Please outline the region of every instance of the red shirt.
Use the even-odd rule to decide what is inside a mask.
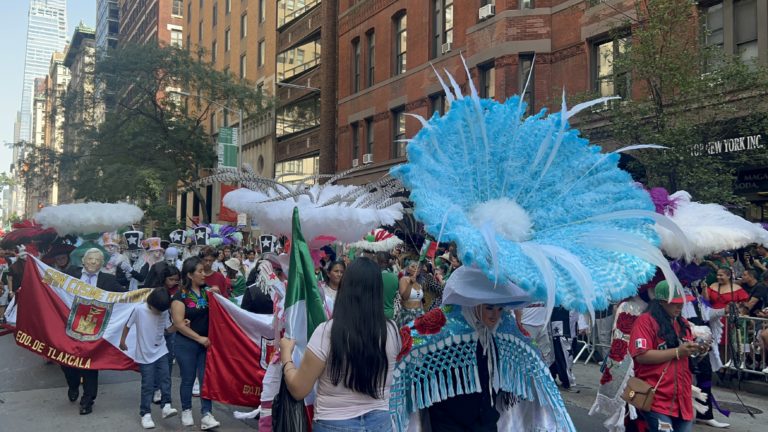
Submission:
[[[231,294],[231,284],[229,280],[221,273],[217,271],[213,271],[210,275],[206,276],[205,283],[208,287],[212,287],[217,286],[220,290],[220,294],[225,297],[229,298]]]
[[[678,360],[674,359],[669,362],[657,364],[640,364],[634,361],[634,372],[636,377],[653,386],[659,383],[652,406],[651,411],[673,417],[680,417],[687,422],[693,419],[692,392],[692,376],[689,366],[688,358],[682,357]],[[638,356],[650,350],[660,350],[667,349],[665,341],[659,335],[659,326],[650,313],[646,312],[639,316],[635,321],[630,335],[629,346],[629,352],[633,359]],[[690,329],[686,324],[685,340],[692,341],[692,336]],[[676,320],[674,324],[675,331],[679,334],[680,328]],[[662,378],[662,372],[666,366],[670,365]]]
[[[710,305],[711,303],[713,309],[722,309],[727,307],[730,302],[745,302],[749,300],[749,294],[742,288],[732,292],[728,289],[720,293],[711,288],[707,288],[708,290]]]

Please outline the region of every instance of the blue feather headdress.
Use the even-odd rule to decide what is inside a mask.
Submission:
[[[680,230],[664,216],[656,214],[650,197],[626,172],[618,168],[619,152],[642,148],[660,148],[654,145],[628,147],[606,155],[568,126],[568,119],[580,111],[607,99],[601,99],[577,105],[569,110],[564,101],[561,112],[548,115],[543,112],[525,118],[525,103],[516,95],[503,103],[479,98],[472,81],[468,79],[471,95],[463,96],[454,78],[448,74],[450,89],[438,74],[450,104],[450,110],[442,117],[436,114],[429,120],[416,116],[423,128],[407,145],[408,163],[392,168],[391,174],[410,189],[416,217],[423,222],[426,231],[441,241],[456,241],[461,261],[479,268],[494,282],[511,282],[529,292],[534,299],[547,301],[549,308],[559,303],[569,309],[592,312],[634,294],[638,286],[649,280],[659,266],[673,286],[680,285],[660,250],[654,223],[660,224],[681,235]]]

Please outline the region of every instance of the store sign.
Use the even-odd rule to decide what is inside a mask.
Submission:
[[[707,142],[709,143],[695,145],[692,151],[693,156],[699,156],[705,154],[713,155],[748,150],[761,149],[765,148],[765,143],[761,134],[739,137]]]
[[[734,191],[738,193],[754,193],[764,191],[768,191],[768,169],[764,168],[765,169],[748,170],[739,172],[737,176],[736,185],[735,183]]]

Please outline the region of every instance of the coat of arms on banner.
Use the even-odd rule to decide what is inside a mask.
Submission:
[[[72,304],[70,313],[67,324],[66,331],[67,335],[77,340],[84,341],[93,341],[102,338],[104,332],[112,312],[113,303],[107,303],[92,299],[76,296]]]
[[[270,362],[275,351],[275,343],[274,339],[270,339],[263,336],[261,336],[260,350],[261,352],[260,365],[262,369],[266,370]]]

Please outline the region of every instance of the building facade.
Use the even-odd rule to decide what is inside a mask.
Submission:
[[[184,35],[182,45],[193,51],[203,48],[206,61],[210,61],[217,70],[226,71],[262,91],[268,97],[275,95],[276,76],[277,6],[275,1],[259,0],[244,1],[226,0],[192,0],[185,2]],[[242,162],[251,166],[257,174],[269,178],[274,175],[275,119],[274,111],[245,117],[238,136]],[[207,127],[215,143],[221,127],[240,128],[239,110],[219,105],[208,119]],[[182,221],[200,216],[199,201],[190,193],[179,196],[177,214]],[[221,218],[221,198],[223,194],[221,186],[209,186],[206,195],[212,220],[226,222],[237,222]],[[188,89],[191,94],[195,89]]]
[[[95,33],[95,44],[100,56],[109,49],[113,49],[117,47],[119,34],[120,16],[119,17],[120,8],[117,0],[97,0],[96,26]]]
[[[46,114],[47,112],[47,94],[46,77],[42,77],[35,79],[32,116],[32,139],[29,146],[42,147],[45,145],[48,118]],[[28,217],[33,217],[43,207],[48,204],[49,196],[49,191],[45,184],[45,180],[39,176],[33,176],[25,187],[26,191],[25,208],[24,214]]]
[[[119,27],[118,44],[137,44],[158,43],[168,45],[176,43],[181,39],[183,27],[183,0],[119,0]]]
[[[52,55],[50,62],[50,67],[46,82],[46,94],[47,98],[46,107],[46,112],[47,120],[46,125],[45,144],[46,148],[57,154],[63,153],[64,147],[64,127],[66,118],[63,103],[63,99],[66,93],[71,77],[70,70],[64,64],[65,53],[61,52],[57,52]],[[51,184],[48,196],[50,205],[57,205],[59,194],[59,182],[55,180]]]

